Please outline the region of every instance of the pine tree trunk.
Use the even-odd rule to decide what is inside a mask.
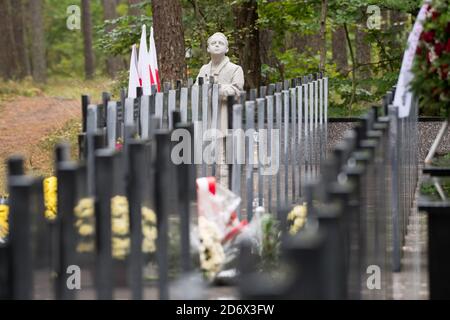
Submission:
[[[371,47],[369,43],[366,38],[365,25],[357,25],[357,28],[355,32],[356,55],[356,59],[358,67],[357,72],[358,79],[369,79],[371,74],[370,70],[371,54]]]
[[[122,63],[122,59],[119,57],[108,56],[110,57],[107,57],[106,64],[107,72],[110,77],[115,77],[115,76],[119,70],[120,71],[123,65]],[[111,20],[117,18],[116,5],[116,0],[102,0],[102,3],[104,11],[104,20]],[[112,27],[108,27],[107,30],[109,32],[111,31]]]
[[[243,1],[233,7],[234,15],[235,15],[236,41],[237,51],[239,59],[239,63],[243,68],[245,80],[245,87],[246,89],[259,87],[261,80],[261,69],[259,31],[256,24],[258,19],[257,8],[257,0],[246,0],[248,1]]]
[[[274,30],[264,29],[259,30],[260,48],[260,57],[261,65],[264,64],[273,68],[278,67],[280,65],[278,60],[272,50],[272,43],[274,34]],[[265,77],[260,80],[265,84],[269,84],[270,80],[269,78],[270,74]]]
[[[43,8],[43,0],[30,0],[29,5],[31,13],[31,24],[30,28],[31,34],[31,51],[32,73],[33,79],[37,82],[41,83],[46,81],[46,73],[47,67],[45,49],[45,44],[44,29],[42,12]]]
[[[333,60],[336,64],[338,72],[345,75],[348,71],[348,57],[345,32],[344,27],[340,26],[333,31],[332,36],[332,56]]]
[[[185,58],[184,31],[182,23],[182,8],[179,0],[152,0],[153,23],[155,42],[157,52],[160,77],[162,82],[180,79],[186,79],[186,65]]]
[[[82,26],[84,42],[84,49],[85,71],[85,79],[92,79],[94,75],[95,70],[94,61],[94,55],[92,42],[92,26],[90,4],[90,0],[82,0]]]
[[[130,15],[137,16],[141,15],[142,13],[140,9],[132,5],[138,4],[143,1],[141,0],[128,0],[129,8],[128,12],[129,12]]]
[[[25,28],[24,6],[22,0],[11,1],[12,6],[13,18],[14,34],[15,42],[15,46],[17,53],[18,68],[17,73],[18,77],[22,78],[31,74],[29,61],[28,56],[28,49],[26,45],[25,38]]]
[[[4,0],[0,8],[0,44],[1,48],[0,53],[0,68],[1,76],[5,79],[11,79],[16,77],[17,71],[17,58],[14,39],[14,35],[12,17],[12,13],[10,0]]]
[[[406,20],[404,13],[401,12],[396,10],[392,10],[394,11],[390,11],[390,24],[392,28],[392,31],[396,37],[394,41],[393,42],[393,46],[398,48],[402,46],[402,36],[405,28],[405,24]]]
[[[321,10],[320,31],[320,39],[321,43],[320,48],[320,56],[319,69],[322,73],[323,72],[325,71],[326,59],[327,50],[326,35],[326,25],[327,11],[328,1],[326,0],[322,0],[321,5]]]

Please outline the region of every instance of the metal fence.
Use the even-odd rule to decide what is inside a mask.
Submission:
[[[448,122],[448,118],[443,122],[440,130],[436,137],[424,162],[424,166],[422,169],[424,179],[421,181],[424,187],[432,185],[435,191],[439,196],[434,198],[428,194],[420,194],[417,205],[419,210],[427,214],[427,236],[428,262],[429,297],[433,300],[438,300],[449,299],[450,295],[450,279],[448,275],[448,271],[450,267],[450,260],[448,256],[441,254],[447,251],[450,246],[450,217],[448,214],[450,211],[450,203],[445,185],[450,180],[450,167],[444,163],[434,163],[436,151],[448,131]]]
[[[167,299],[172,297],[169,284],[175,278],[169,273],[172,263],[178,263],[180,271],[176,277],[188,274],[194,267],[189,242],[191,214],[195,196],[195,177],[218,172],[213,166],[190,163],[174,164],[171,158],[174,142],[170,139],[175,129],[188,130],[191,146],[197,141],[194,119],[208,119],[208,113],[217,114],[218,103],[211,103],[218,85],[203,85],[171,90],[134,100],[110,101],[105,93],[102,105],[89,105],[88,97],[83,98],[83,127],[85,131],[80,137],[80,161],[71,161],[67,145],[58,145],[55,154],[55,169],[58,182],[58,213],[56,219],[49,222],[43,219],[42,180],[25,174],[22,158],[11,158],[8,163],[10,230],[6,243],[0,246],[0,298],[31,299],[37,295],[38,270],[45,269],[44,277],[50,284],[51,299],[77,299],[77,292],[67,287],[71,274],[66,272],[69,266],[79,265],[92,273],[93,298],[108,299],[116,297],[118,287],[128,287],[134,300],[144,298],[148,286],[155,287],[155,298]],[[253,90],[247,101],[229,102],[232,107],[232,133],[241,128],[279,129],[281,134],[273,141],[264,141],[260,135],[248,135],[241,142],[249,150],[244,154],[247,160],[260,150],[274,146],[281,149],[275,160],[281,164],[275,175],[262,175],[265,162],[261,158],[254,164],[238,164],[239,140],[232,139],[231,189],[243,197],[242,216],[250,217],[253,206],[262,204],[279,218],[282,228],[282,257],[288,267],[282,280],[268,282],[266,275],[252,272],[253,258],[245,244],[241,251],[241,277],[239,283],[241,298],[392,299],[392,272],[399,270],[402,244],[417,178],[417,107],[416,103],[409,118],[399,120],[391,104],[393,95],[389,93],[385,101],[386,114],[380,116],[377,108],[372,109],[361,121],[329,154],[325,155],[327,135],[327,80],[319,77],[311,82],[301,79],[259,90],[264,98],[256,98],[257,92]],[[303,201],[307,203],[308,223],[295,237],[287,233],[286,214],[293,205]],[[86,254],[79,253],[80,231],[77,219],[92,219],[96,228],[91,234],[93,244],[87,264],[83,265]],[[142,217],[156,213],[156,251],[142,252],[147,232],[140,232],[147,222]],[[143,261],[155,260],[157,267],[157,282],[144,281]],[[123,213],[128,218],[128,231],[117,236],[113,219]],[[368,270],[373,273],[379,269],[381,290],[371,290],[367,285]],[[125,270],[119,273],[127,276],[123,285],[117,277],[118,263],[113,254],[124,251]],[[172,261],[169,233],[175,229],[180,250]],[[195,90],[202,91],[208,99],[193,98]],[[121,151],[115,149],[119,137],[124,142]],[[200,109],[200,101],[207,101]],[[179,224],[172,225],[175,217]],[[127,244],[125,249],[117,244]]]
[[[52,298],[57,299],[91,298],[110,299],[116,296],[118,287],[128,287],[132,298],[141,299],[149,286],[154,288],[155,298],[170,299],[169,282],[174,278],[169,272],[174,261],[179,266],[179,275],[191,271],[195,262],[190,251],[190,226],[192,206],[195,199],[195,177],[217,173],[214,165],[194,164],[194,154],[190,153],[191,162],[175,165],[170,157],[175,143],[171,139],[175,128],[189,132],[190,145],[198,144],[196,124],[206,129],[217,126],[219,85],[205,84],[200,80],[198,85],[172,90],[166,84],[164,92],[127,100],[123,91],[119,102],[110,101],[110,95],[104,92],[101,105],[90,104],[87,96],[82,96],[83,131],[79,136],[80,158],[76,162],[69,158],[70,151],[68,145],[60,144],[55,151],[55,171],[57,179],[57,217],[51,221],[44,219],[42,179],[25,174],[21,157],[8,159],[8,173],[10,224],[9,236],[0,248],[0,297],[6,299]],[[302,183],[318,174],[318,168],[325,155],[328,81],[319,75],[276,84],[250,91],[249,96],[243,91],[238,105],[230,98],[227,103],[233,112],[230,120],[231,136],[239,128],[251,129],[245,140],[231,139],[233,160],[230,166],[232,189],[245,200],[242,205],[245,216],[251,218],[253,204],[269,204],[271,209],[298,202],[303,195]],[[271,160],[281,164],[274,177],[262,175],[262,160],[258,151],[266,147],[264,140],[259,133],[263,129],[277,129],[282,132],[268,146],[283,147]],[[156,251],[145,253],[142,248],[147,232],[140,232],[146,223],[142,217],[156,213]],[[73,266],[80,266],[91,292],[79,292],[70,288],[71,274],[67,272]],[[155,260],[157,267],[156,283],[143,282],[144,274],[143,261]],[[179,252],[173,262],[169,237],[170,230],[179,235]],[[117,233],[114,218],[124,213],[126,220],[125,232]],[[259,159],[254,163],[249,161],[242,164],[236,160],[241,151],[239,143],[244,146],[245,159],[250,160],[255,154]],[[121,251],[126,270],[120,272],[121,264],[113,255]],[[94,230],[81,232],[81,227],[94,226]],[[117,272],[127,280],[118,279]],[[179,221],[176,227],[171,224],[175,220]]]
[[[389,92],[384,101],[384,116],[379,116],[379,108],[374,108],[366,114],[353,130],[347,132],[342,142],[337,145],[322,164],[320,177],[314,182],[308,184],[305,191],[308,211],[308,223],[295,237],[284,231],[281,248],[285,273],[281,280],[275,281],[266,275],[256,273],[251,267],[256,264],[251,257],[248,245],[244,245],[241,251],[241,273],[240,290],[242,298],[257,299],[261,298],[280,299],[393,299],[393,273],[400,270],[403,243],[417,181],[417,102],[412,106],[409,118],[399,119],[395,108],[391,106],[393,93]],[[283,213],[291,211],[289,206],[279,215],[284,219]]]
[[[228,97],[228,133],[220,127],[220,106],[225,103],[219,96],[220,86],[211,82],[205,83],[201,77],[195,86],[189,80],[186,88],[178,81],[175,89],[171,89],[171,84],[165,83],[163,92],[156,92],[154,86],[152,96],[141,96],[138,89],[138,99],[125,98],[125,91],[120,102],[109,101],[110,94],[103,93],[103,103],[99,105],[89,104],[89,97],[83,97],[83,133],[80,137],[81,158],[87,157],[88,170],[94,167],[92,152],[86,152],[94,148],[93,133],[104,132],[107,148],[114,148],[118,140],[125,141],[135,134],[146,140],[158,129],[174,129],[174,122],[194,123],[194,147],[197,176],[214,176],[242,198],[242,205],[238,210],[238,214],[249,217],[256,206],[264,206],[271,212],[275,212],[280,206],[299,202],[302,197],[302,186],[304,182],[318,175],[321,161],[326,157],[328,112],[328,79],[320,74],[316,74],[274,84],[247,92],[242,91],[238,99]],[[215,150],[212,161],[202,156],[208,147],[207,131],[213,129],[220,129],[225,137],[225,141],[213,137],[209,139]],[[225,144],[226,156],[220,162],[219,143]],[[275,173],[266,174],[270,165],[276,165]],[[93,192],[92,174],[88,174],[91,178],[89,192]],[[134,127],[130,133],[126,131],[127,126]],[[224,169],[227,181],[222,181]],[[243,130],[243,134],[235,134]]]

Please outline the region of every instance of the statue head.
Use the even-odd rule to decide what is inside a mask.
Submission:
[[[228,41],[226,37],[223,33],[218,32],[209,37],[207,42],[208,46],[207,51],[213,56],[224,56],[228,51]]]

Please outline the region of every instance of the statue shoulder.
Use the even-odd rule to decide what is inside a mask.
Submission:
[[[233,69],[234,70],[242,69],[242,67],[241,66],[230,61],[228,64],[228,67]]]
[[[207,71],[209,64],[205,64],[200,68],[199,73],[199,74],[203,74]]]
[[[226,68],[230,74],[234,76],[238,76],[242,74],[243,76],[243,69],[240,65],[233,63],[231,61],[227,64]]]

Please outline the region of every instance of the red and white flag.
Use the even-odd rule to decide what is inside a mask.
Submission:
[[[157,55],[154,37],[153,31],[153,27],[152,26],[150,30],[149,49],[150,62],[152,77],[152,84],[157,84],[158,93],[161,89],[160,81],[158,63],[157,59]]]
[[[138,70],[142,88],[143,88],[143,95],[151,95],[151,81],[150,60],[150,56],[147,48],[146,27],[144,24],[142,27],[141,39],[140,42],[139,51]]]
[[[136,92],[136,88],[141,86],[140,83],[139,75],[138,70],[138,64],[136,52],[136,45],[132,45],[132,51],[130,61],[129,77],[128,92],[128,98],[136,98],[137,93]]]

